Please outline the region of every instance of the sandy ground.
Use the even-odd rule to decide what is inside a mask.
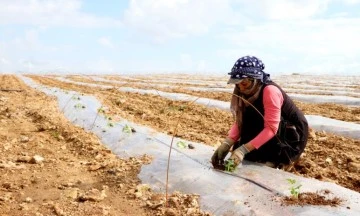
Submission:
[[[124,84],[120,84],[105,82],[94,81],[94,80],[88,77],[84,76],[69,76],[68,78],[71,80],[80,82],[101,84],[104,85],[112,85],[118,87],[130,87],[142,89],[155,89],[159,91],[179,93],[189,94],[194,96],[214,99],[227,102],[231,100],[231,94],[226,92],[222,92],[210,91],[206,92],[202,91],[191,91],[186,89],[186,87],[204,87],[205,84],[201,86],[197,85],[189,84],[176,84],[177,88],[168,88],[154,87],[146,84],[146,82],[140,83],[132,80],[122,79],[114,77],[109,77],[109,80],[125,81],[129,83]],[[296,105],[307,115],[321,115],[330,118],[345,121],[360,123],[360,107],[351,107],[349,106],[331,103],[316,104],[306,103],[298,101],[295,101]],[[169,84],[167,83],[161,83],[164,84]]]
[[[72,90],[87,94],[95,95],[107,108],[107,115],[113,116],[113,120],[120,116],[140,124],[146,125],[165,133],[172,134],[179,120],[176,136],[193,141],[202,142],[208,145],[216,146],[225,138],[233,120],[230,113],[217,109],[212,109],[199,105],[184,102],[168,100],[155,95],[143,95],[135,93],[125,93],[112,89],[105,90],[98,88],[89,87],[61,82],[56,80],[42,77],[30,76],[36,81],[42,84],[59,87],[63,89]],[[330,181],[356,191],[360,192],[360,141],[349,138],[323,132],[311,130],[309,141],[300,161],[293,168],[287,171],[303,176],[314,178],[324,181]],[[331,112],[337,112],[337,115],[350,115],[349,110],[344,109],[325,110],[326,105],[306,105],[310,112],[320,112],[319,114],[324,114]],[[339,105],[331,105],[336,108]],[[323,113],[318,110],[323,110]]]
[[[165,195],[153,193],[149,186],[141,184],[137,176],[142,165],[150,163],[152,157],[145,155],[138,158],[120,159],[103,145],[95,135],[73,125],[66,120],[58,107],[55,99],[28,87],[15,76],[3,75],[0,78],[0,119],[1,123],[0,136],[1,141],[0,148],[0,215],[56,215],[60,216],[71,215],[207,215],[199,210],[198,196],[177,193],[169,194],[168,203],[168,208],[165,208]]]

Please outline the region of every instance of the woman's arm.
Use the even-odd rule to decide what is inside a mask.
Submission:
[[[264,88],[263,96],[264,112],[264,128],[255,138],[245,145],[250,151],[255,148],[257,149],[259,148],[273,137],[274,137],[277,132],[278,128],[281,118],[281,109],[283,102],[283,96],[279,88],[273,85],[269,85]]]

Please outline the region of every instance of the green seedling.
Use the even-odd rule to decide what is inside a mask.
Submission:
[[[188,147],[187,143],[186,143],[183,141],[178,141],[177,144],[178,147],[181,148],[187,148]]]
[[[72,99],[75,100],[80,100],[80,97],[74,95],[73,97],[72,95]]]
[[[132,133],[132,129],[131,126],[127,125],[125,125],[122,130],[123,132],[131,134]]]
[[[227,159],[229,160],[225,161],[225,171],[230,172],[234,172],[236,168],[235,165],[234,160],[232,159]]]
[[[295,179],[287,179],[288,183],[290,184],[290,188],[289,188],[292,198],[297,199],[298,199],[299,194],[300,192],[300,188],[302,185],[300,184],[296,186],[295,186],[297,182],[296,181]]]
[[[60,133],[58,131],[54,131],[53,130],[52,135],[55,139],[60,140]]]
[[[105,113],[105,110],[102,108],[100,108],[96,111],[98,111],[98,113]]]
[[[113,127],[115,125],[111,122],[110,121],[107,125],[110,127]]]
[[[76,108],[79,109],[84,109],[87,107],[84,105],[79,103],[73,106]]]
[[[183,111],[185,108],[185,106],[181,105],[177,106],[175,105],[171,105],[167,108],[170,110],[179,111]]]

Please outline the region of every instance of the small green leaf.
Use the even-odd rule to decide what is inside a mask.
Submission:
[[[98,111],[97,109],[98,113],[105,113],[105,110],[101,107],[102,108],[98,108]]]
[[[296,180],[294,179],[285,179],[291,184],[295,184]]]
[[[293,198],[298,199],[298,197],[300,193],[300,187],[302,186],[301,184],[296,186],[295,187],[296,181],[295,179],[286,179],[290,185],[291,187],[289,188],[290,192],[290,194],[291,194]]]
[[[123,132],[131,134],[132,133],[132,129],[129,125],[125,125],[123,128],[122,132],[123,130]]]
[[[183,141],[178,141],[177,144],[178,147],[181,148],[187,148],[188,147],[187,143],[186,143]]]
[[[230,159],[226,161],[225,162],[225,171],[232,172],[234,172],[236,168],[235,165],[234,160]]]
[[[84,105],[79,103],[73,106],[77,109],[84,109],[87,107]]]
[[[80,97],[78,96],[74,96],[76,95],[72,96],[72,99],[75,100],[80,100]]]

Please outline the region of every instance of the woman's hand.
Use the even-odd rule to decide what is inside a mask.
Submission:
[[[234,145],[234,141],[228,138],[224,140],[224,141],[217,149],[214,153],[211,159],[212,165],[213,165],[215,169],[220,169],[224,170],[224,160],[226,156],[229,152],[231,147]]]

